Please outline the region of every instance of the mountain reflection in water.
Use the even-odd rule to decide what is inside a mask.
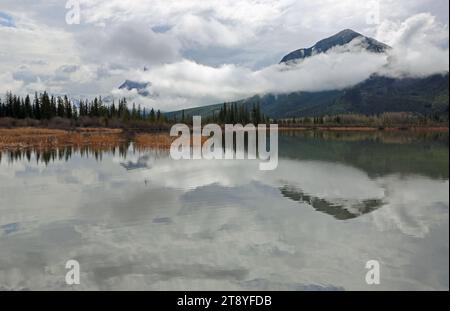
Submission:
[[[379,199],[370,199],[354,202],[343,200],[337,202],[333,202],[317,197],[305,194],[302,191],[291,186],[284,186],[280,188],[282,195],[292,200],[306,203],[313,207],[316,210],[330,215],[340,220],[345,220],[355,218],[361,215],[369,213],[383,206],[383,201]]]

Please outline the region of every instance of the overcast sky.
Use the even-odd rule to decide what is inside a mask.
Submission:
[[[21,94],[45,90],[59,94],[67,93],[74,97],[112,94],[132,97],[137,102],[163,110],[169,110],[215,103],[267,92],[311,91],[344,87],[360,82],[375,72],[390,75],[406,75],[419,76],[448,71],[448,17],[449,0],[391,0],[371,1],[349,0],[332,1],[328,0],[301,1],[287,0],[206,1],[184,0],[180,1],[158,0],[80,0],[80,24],[68,24],[66,3],[78,1],[54,0],[0,0],[0,92],[13,91]],[[376,56],[356,48],[350,54],[337,51],[314,57],[290,70],[281,70],[277,64],[284,55],[295,49],[312,46],[316,41],[348,28],[392,45],[394,49],[390,57]],[[151,97],[145,98],[116,89],[126,79],[151,82]]]

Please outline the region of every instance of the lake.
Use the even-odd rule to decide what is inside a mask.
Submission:
[[[106,150],[62,147],[56,150],[3,151],[0,160],[0,290],[298,290],[449,290],[449,133],[280,131],[278,169],[271,171],[259,171],[257,161],[171,160],[166,150],[137,149],[132,142]],[[80,264],[81,284],[74,287],[65,284],[66,262],[75,258]],[[366,262],[376,259],[380,264],[380,285],[366,284]]]

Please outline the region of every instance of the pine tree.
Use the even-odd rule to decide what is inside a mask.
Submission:
[[[161,111],[158,109],[156,116],[157,121],[161,121]]]
[[[155,120],[155,112],[153,108],[152,108],[150,112],[150,116],[149,117],[151,122],[154,122]],[[184,113],[184,110],[183,111]]]
[[[34,118],[33,111],[30,98],[28,94],[27,94],[25,98],[24,105],[25,118]]]

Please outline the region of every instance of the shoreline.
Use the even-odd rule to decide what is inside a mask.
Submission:
[[[148,130],[140,129],[126,129],[100,128],[77,128],[68,130],[64,129],[57,129],[30,127],[18,127],[16,128],[0,128],[0,151],[31,149],[46,149],[68,147],[88,147],[94,149],[108,149],[132,141],[137,148],[150,148],[169,149],[175,137],[171,137],[169,131]],[[207,140],[207,137],[202,137],[202,143]]]
[[[101,148],[105,148],[124,142],[123,131],[119,129],[93,128],[80,128],[76,130],[67,130],[30,127],[7,128],[0,128],[0,150],[12,150],[32,148],[43,149],[68,146],[91,146]]]
[[[449,126],[392,126],[386,127],[364,126],[352,126],[344,125],[342,126],[311,126],[289,127],[279,127],[279,131],[297,131],[329,131],[366,132],[381,132],[385,131],[394,132],[398,131],[411,132],[423,131],[434,132],[442,132],[449,131]]]
[[[149,147],[165,149],[170,148],[171,144],[176,137],[171,137],[168,131],[162,131],[143,129],[125,129],[103,128],[101,127],[91,128],[57,129],[33,127],[18,127],[16,128],[0,128],[0,151],[32,148],[43,149],[71,146],[80,147],[87,147],[102,149],[109,148],[132,141],[139,147]],[[362,126],[321,126],[309,127],[280,127],[278,131],[285,132],[293,132],[297,131],[304,132],[310,131],[327,132],[344,132],[379,133],[388,132],[419,133],[448,132],[450,128],[442,126],[418,127],[390,127],[382,128]],[[202,143],[208,138],[202,137]]]

